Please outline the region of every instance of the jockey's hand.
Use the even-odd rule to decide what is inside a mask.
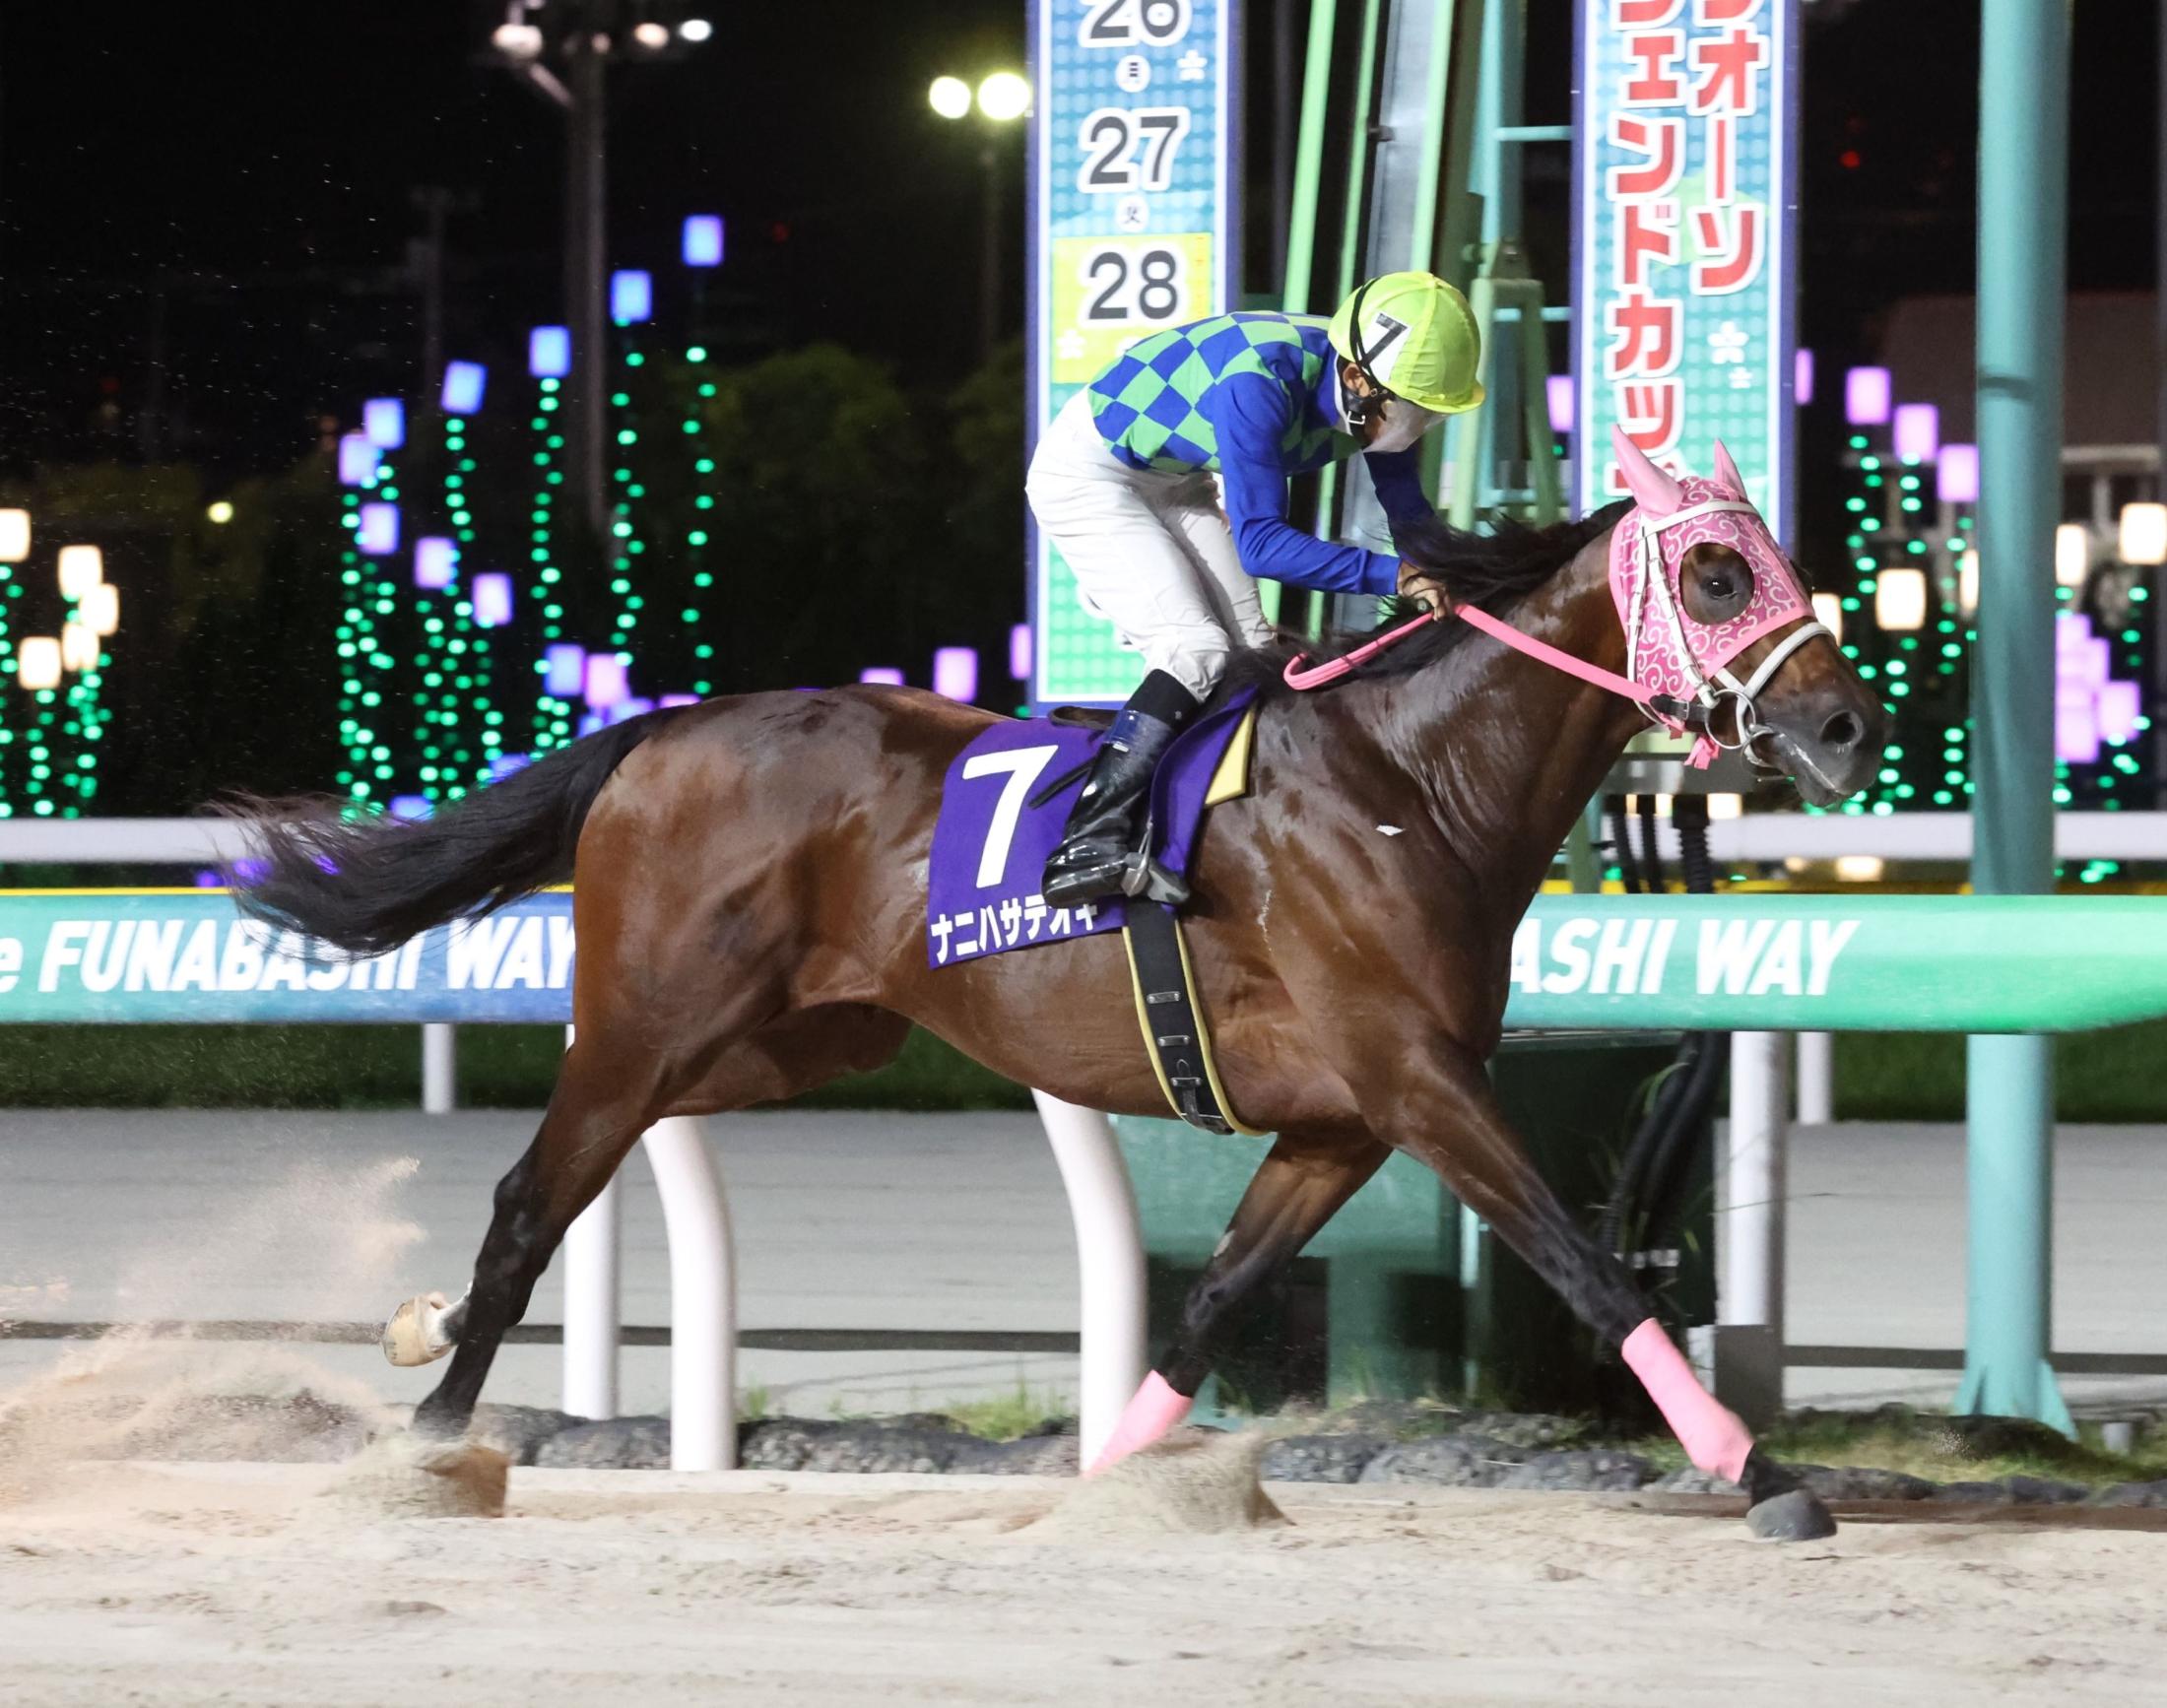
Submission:
[[[1433,615],[1450,609],[1451,602],[1449,595],[1443,585],[1431,576],[1429,572],[1413,564],[1404,561],[1399,565],[1398,596],[1404,599],[1419,603]]]

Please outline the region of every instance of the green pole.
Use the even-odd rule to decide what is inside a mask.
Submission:
[[[1364,227],[1370,154],[1369,127],[1371,123],[1381,0],[1364,0],[1358,44],[1346,206],[1336,290],[1330,305],[1334,308],[1353,291]],[[1339,465],[1328,463],[1319,478],[1316,532],[1329,537],[1336,512]],[[1328,603],[1320,598],[1313,608],[1321,614]]]
[[[1337,0],[1312,0],[1290,214],[1285,277],[1282,283],[1282,310],[1288,313],[1310,313],[1324,142],[1327,122]]]
[[[2043,893],[2053,888],[2054,531],[2059,518],[2069,67],[2068,8],[2055,0],[1985,0],[1983,11],[1977,292],[1980,589],[1973,691],[1976,729],[1973,884],[1980,894]],[[1968,1040],[1969,1260],[1966,1365],[1957,1411],[2032,1417],[2072,1429],[2051,1366],[2053,1066],[2048,1041],[2036,1036],[1981,1035]]]

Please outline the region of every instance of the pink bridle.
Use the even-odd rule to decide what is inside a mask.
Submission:
[[[1647,706],[1658,718],[1667,715],[1655,702],[1679,706],[1678,715],[1666,721],[1682,722],[1686,708],[1637,682],[1584,661],[1520,630],[1478,607],[1462,606],[1429,611],[1382,634],[1347,653],[1317,666],[1305,668],[1307,654],[1298,655],[1286,665],[1281,680],[1298,692],[1323,688],[1351,674],[1363,663],[1434,622],[1459,619],[1509,647],[1568,675]]]
[[[1613,597],[1626,638],[1630,677],[1609,672],[1536,638],[1477,607],[1430,611],[1323,665],[1305,668],[1305,655],[1289,661],[1282,679],[1297,691],[1326,687],[1432,622],[1457,617],[1498,641],[1551,668],[1638,703],[1652,720],[1677,733],[1691,727],[1698,735],[1687,764],[1705,768],[1726,746],[1743,750],[1769,730],[1755,716],[1754,699],[1794,652],[1829,629],[1810,618],[1810,601],[1754,506],[1743,497],[1743,483],[1721,444],[1716,445],[1718,480],[1685,483],[1659,470],[1622,432],[1612,432],[1619,462],[1636,501],[1612,532],[1609,568]],[[1684,612],[1679,580],[1685,552],[1703,540],[1726,545],[1753,571],[1753,592],[1744,610],[1721,624],[1703,624]],[[1731,661],[1762,634],[1805,617],[1769,653],[1743,683],[1729,670]],[[1737,702],[1737,741],[1721,744],[1713,734],[1713,716],[1725,697]]]

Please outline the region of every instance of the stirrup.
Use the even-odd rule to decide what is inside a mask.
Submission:
[[[1139,849],[1123,862],[1120,891],[1131,898],[1141,898],[1176,906],[1187,904],[1192,892],[1189,885],[1154,859]]]

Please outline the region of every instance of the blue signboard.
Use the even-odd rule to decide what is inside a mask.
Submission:
[[[1624,493],[1611,453],[1609,427],[1616,422],[1656,462],[1674,471],[1711,472],[1714,441],[1722,439],[1779,537],[1790,540],[1796,235],[1798,0],[1579,0],[1575,147],[1575,481],[1579,507],[1586,511]]]
[[[573,946],[570,894],[556,891],[528,897],[489,917],[432,928],[387,955],[365,960],[325,959],[321,945],[242,919],[225,891],[26,891],[0,894],[0,1022],[568,1022]]]
[[[1032,443],[1061,407],[1131,344],[1156,331],[1225,311],[1237,303],[1237,0],[1034,0],[1030,251],[1031,303],[1026,417]],[[1034,528],[1031,541],[1032,696],[1037,703],[1119,703],[1142,678],[1141,656],[1120,646],[1109,624],[1082,607],[1072,573]]]

